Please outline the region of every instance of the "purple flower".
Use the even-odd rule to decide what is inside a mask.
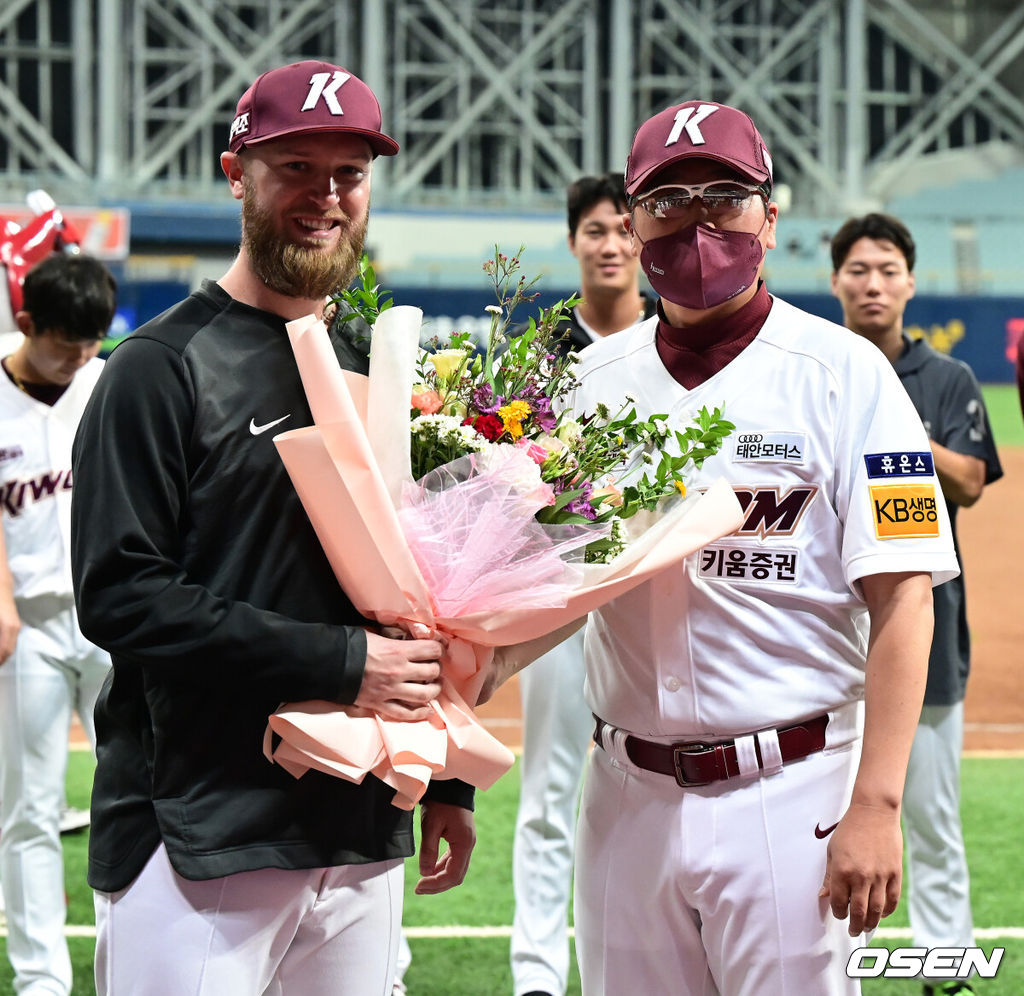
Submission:
[[[557,424],[557,419],[554,415],[551,409],[551,399],[544,395],[541,395],[534,400],[533,407],[533,417],[535,422],[544,432],[552,432],[555,428]]]
[[[587,499],[581,496],[568,504],[567,508],[569,512],[582,516],[590,520],[596,520],[596,513]]]
[[[504,399],[500,396],[496,398],[490,385],[485,383],[475,389],[472,393],[472,404],[475,409],[482,414],[492,415],[496,413],[498,408],[504,404]]]
[[[556,427],[557,419],[552,413],[551,400],[537,383],[531,379],[518,397],[530,404],[534,422],[545,432],[551,432]]]
[[[583,491],[580,496],[568,503],[566,507],[568,512],[580,515],[590,520],[596,519],[596,513],[590,502],[593,487],[590,481],[586,481],[577,486]],[[561,490],[567,490],[564,488],[560,489],[555,486],[556,495]]]

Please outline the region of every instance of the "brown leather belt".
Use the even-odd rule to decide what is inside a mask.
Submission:
[[[671,776],[683,787],[702,786],[737,776],[740,772],[734,740],[713,744],[701,742],[658,743],[627,735],[625,739],[626,754],[631,762],[642,769]],[[780,753],[783,762],[793,761],[824,750],[828,716],[824,715],[804,722],[777,730]],[[606,728],[613,729],[595,715],[596,724],[594,739],[597,745],[604,748],[602,734]],[[759,747],[755,736],[754,745],[759,765],[763,764]]]

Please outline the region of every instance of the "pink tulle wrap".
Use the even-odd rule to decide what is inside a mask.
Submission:
[[[484,460],[478,454],[467,455],[430,473],[419,482],[405,485],[399,515],[400,525],[431,596],[437,616],[455,618],[471,614],[518,609],[563,607],[581,582],[584,546],[608,532],[608,527],[543,525],[534,518],[536,512],[550,501],[551,489],[541,482],[537,464],[518,447],[496,445]]]

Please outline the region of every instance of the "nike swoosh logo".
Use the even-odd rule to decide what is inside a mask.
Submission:
[[[249,431],[254,436],[261,434],[290,417],[290,413],[286,415],[260,426],[256,425],[254,417],[249,424]]]
[[[818,823],[816,826],[814,832],[815,837],[819,839],[823,839],[830,835],[836,828],[839,821],[824,829],[822,829]]]

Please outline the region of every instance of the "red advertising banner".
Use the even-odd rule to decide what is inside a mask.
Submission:
[[[121,260],[129,255],[130,212],[123,208],[95,207],[66,207],[60,205],[61,215],[82,235],[81,247],[83,252],[104,260]],[[34,217],[33,212],[23,204],[0,204],[0,223],[7,219],[23,227]]]

